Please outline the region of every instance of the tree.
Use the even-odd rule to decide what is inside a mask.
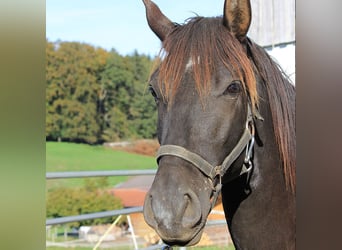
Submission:
[[[152,138],[156,136],[156,132],[155,128],[157,119],[156,110],[156,106],[154,102],[153,97],[148,93],[147,88],[147,84],[149,76],[149,72],[152,67],[152,61],[149,57],[142,55],[141,57],[136,51],[130,58],[132,64],[134,79],[135,95],[131,102],[130,112],[132,116],[132,125],[133,129],[139,137],[148,138]]]
[[[107,55],[106,51],[99,49],[95,49],[89,45],[77,43],[62,43],[52,44],[47,42],[47,71],[46,75],[47,81],[47,106],[46,110],[47,128],[47,136],[53,139],[60,138],[72,141],[82,141],[90,143],[96,143],[101,132],[100,127],[97,121],[98,117],[97,107],[100,92],[100,88],[98,76],[104,69]]]
[[[129,129],[128,121],[129,113],[128,111],[131,104],[130,99],[133,94],[132,85],[133,77],[130,66],[127,60],[126,60],[114,51],[112,51],[108,57],[105,69],[101,75],[101,86],[104,93],[102,115],[102,128],[103,130],[101,138],[105,140],[114,140],[126,138],[132,136],[132,132]]]
[[[152,62],[148,56],[140,55],[136,52],[127,56],[121,56],[114,50],[108,52],[100,48],[95,48],[89,45],[75,42],[60,42],[52,43],[47,40],[46,51],[47,60],[46,69],[46,78],[47,82],[46,95],[46,140],[61,140],[77,142],[84,142],[92,144],[131,138],[153,138],[155,134],[156,112],[153,98],[146,91],[147,83]]]

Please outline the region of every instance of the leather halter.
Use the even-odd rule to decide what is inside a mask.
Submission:
[[[206,176],[212,181],[213,185],[213,192],[211,204],[212,209],[214,207],[219,194],[221,190],[222,186],[221,180],[224,175],[228,170],[232,163],[235,161],[246,147],[246,153],[245,157],[244,162],[237,174],[231,176],[226,180],[230,181],[246,173],[250,172],[252,168],[251,155],[254,144],[254,126],[253,115],[251,111],[250,104],[248,104],[247,111],[247,116],[245,129],[242,135],[237,143],[233,149],[223,161],[221,165],[217,166],[214,166],[197,154],[190,151],[180,146],[174,145],[161,145],[156,155],[157,163],[162,156],[175,156],[180,158],[189,162],[197,168]],[[217,177],[220,180],[215,184],[214,184]],[[262,119],[261,117],[258,119]]]

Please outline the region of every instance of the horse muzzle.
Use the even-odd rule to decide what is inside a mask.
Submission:
[[[154,182],[150,190],[146,196],[144,206],[144,216],[146,223],[152,227],[166,244],[171,245],[178,245],[182,246],[195,244],[200,240],[207,218],[207,216],[210,211],[210,196],[211,192],[209,183],[206,179],[203,184],[203,177],[200,173],[195,177],[188,172],[195,170],[183,163],[179,166],[169,165],[160,167]],[[182,167],[184,171],[175,171]],[[171,175],[169,171],[173,172]],[[165,158],[169,158],[167,155]]]

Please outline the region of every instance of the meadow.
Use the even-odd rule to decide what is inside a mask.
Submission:
[[[135,154],[122,151],[115,150],[101,145],[93,146],[85,144],[81,144],[62,142],[46,142],[46,172],[82,171],[107,170],[118,170],[151,169],[156,169],[157,165],[154,157]],[[47,191],[61,186],[68,187],[79,187],[84,185],[84,178],[73,178],[71,179],[65,179],[47,180],[46,185]],[[124,181],[129,177],[123,176],[118,177],[108,177],[109,184],[112,186]]]

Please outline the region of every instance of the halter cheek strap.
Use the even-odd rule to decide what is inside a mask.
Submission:
[[[164,145],[160,146],[156,157],[158,163],[162,156],[175,156],[180,158],[189,162],[197,168],[214,183],[214,179],[218,177],[219,181],[214,187],[212,204],[212,208],[215,205],[218,195],[221,190],[222,186],[221,182],[222,176],[226,173],[233,162],[234,162],[246,147],[246,153],[243,166],[238,174],[228,177],[228,181],[232,180],[245,173],[251,172],[252,165],[250,160],[252,151],[254,144],[254,129],[253,116],[249,105],[248,104],[247,119],[245,129],[242,135],[236,145],[227,157],[223,161],[221,165],[217,166],[213,166],[199,155],[188,150],[180,146],[174,145]]]

